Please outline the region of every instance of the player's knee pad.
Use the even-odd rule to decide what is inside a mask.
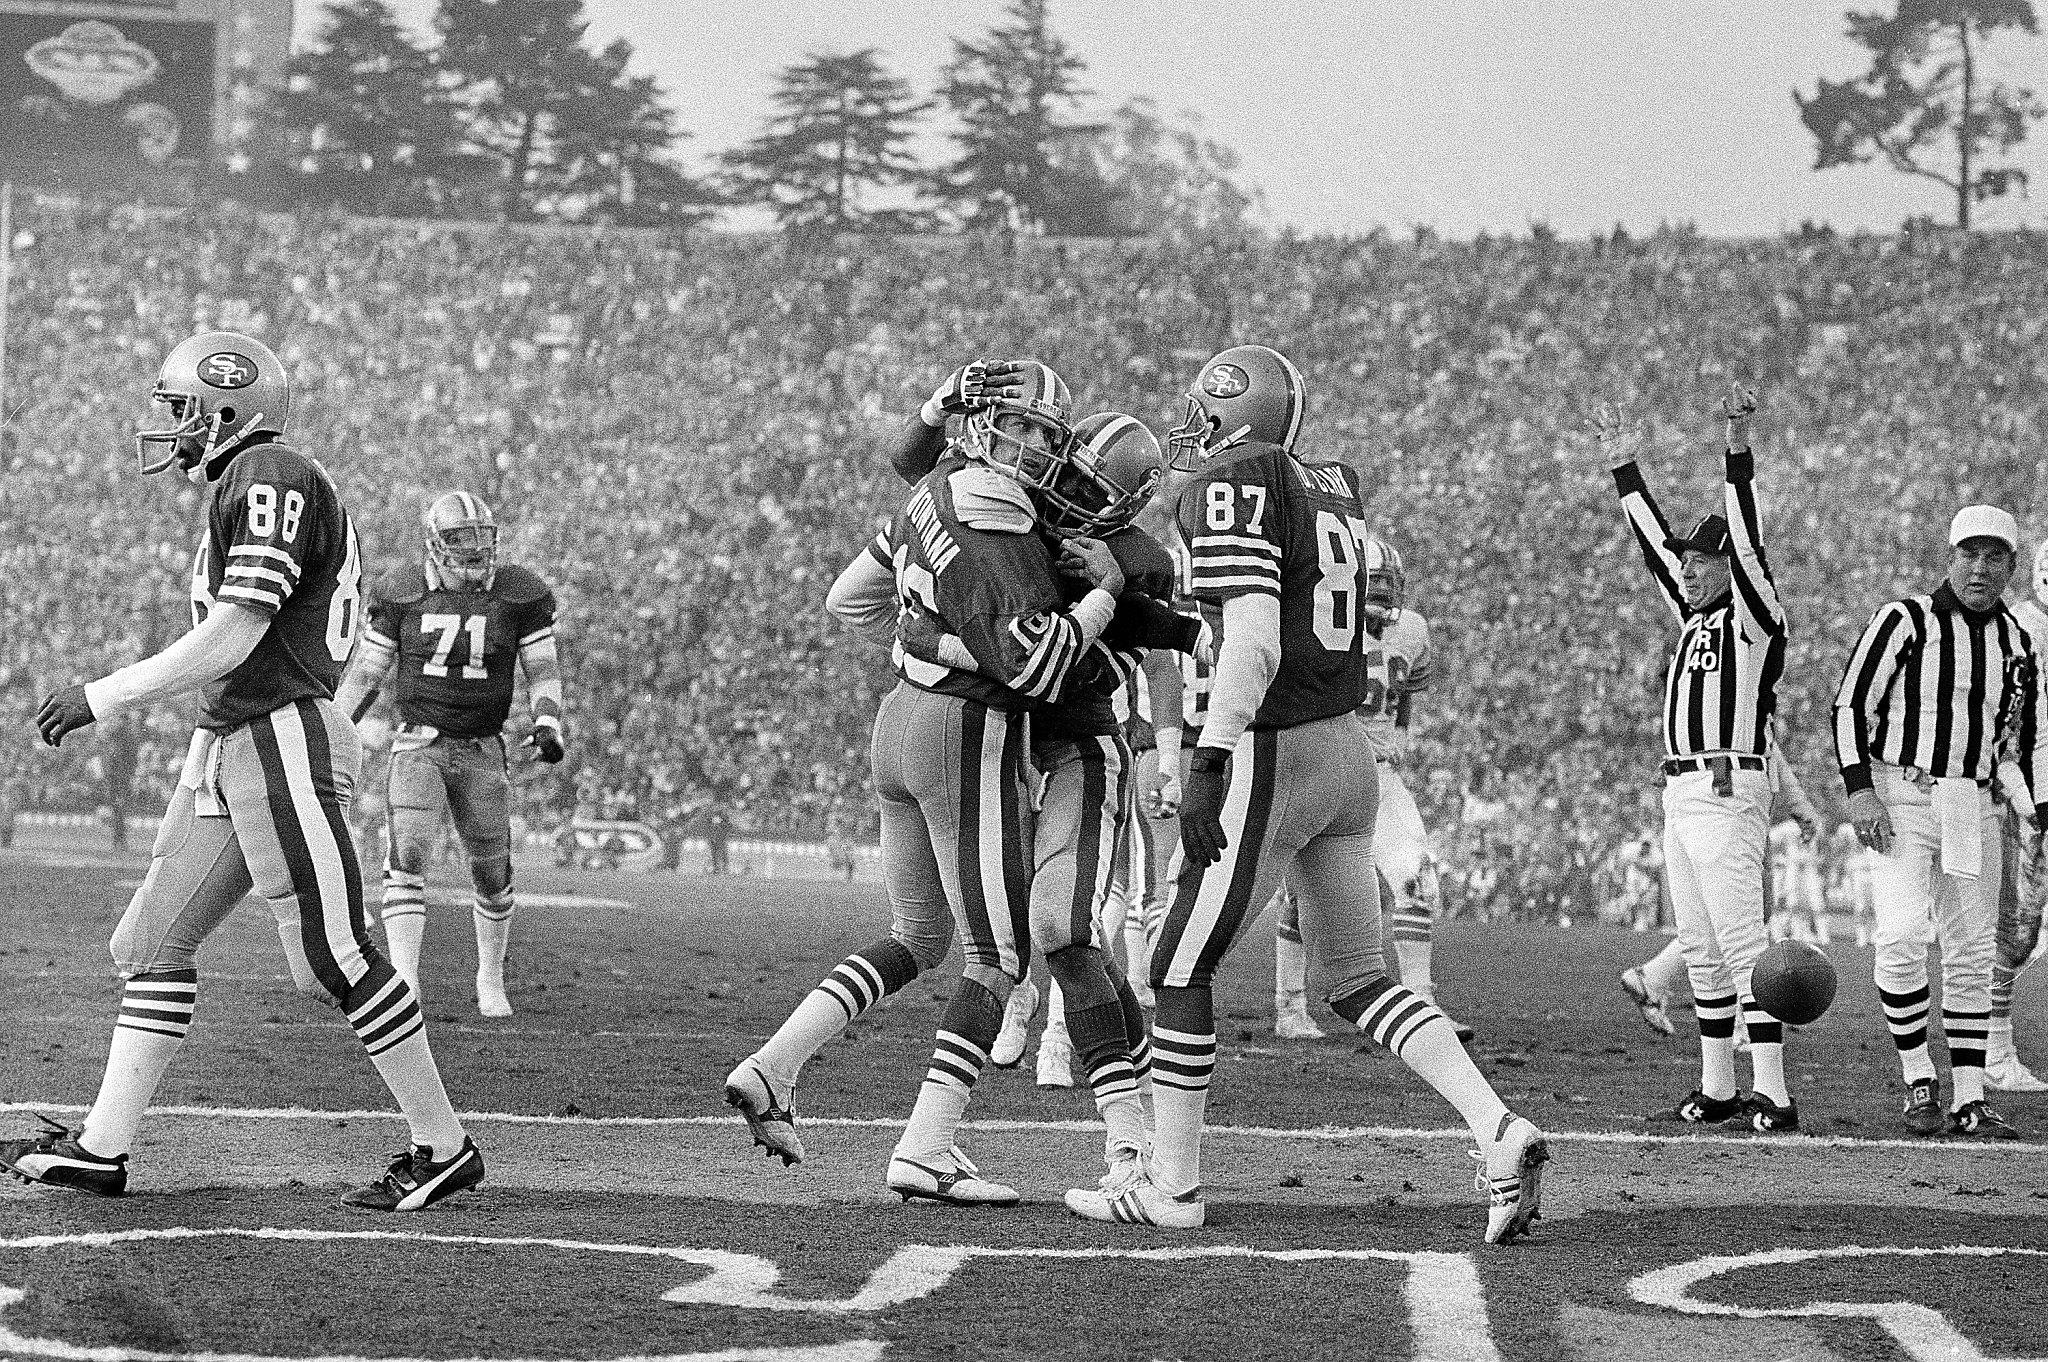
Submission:
[[[1047,952],[1046,959],[1048,970],[1065,995],[1067,1009],[1071,1012],[1107,1004],[1114,1000],[1115,993],[1102,951],[1090,944],[1075,944]]]
[[[1880,990],[1895,994],[1909,993],[1928,987],[1927,963],[1924,954],[1912,954],[1902,951],[1890,953],[1878,951],[1873,966],[1873,979]]]
[[[479,897],[510,896],[512,881],[512,865],[508,848],[501,844],[489,849],[473,849],[470,856],[470,865],[473,884]]]
[[[1008,977],[999,970],[993,971],[1000,987],[992,988],[987,980],[976,976],[976,971],[985,968],[969,965],[955,989],[942,1017],[940,1027],[985,1052],[991,1046],[1001,1026],[1004,1007],[1011,987]]]
[[[423,878],[432,860],[433,839],[430,832],[418,828],[408,829],[403,827],[398,816],[402,811],[394,809],[389,832],[389,846],[386,862],[387,870]]]
[[[913,925],[898,923],[892,925],[891,940],[899,944],[915,962],[917,973],[922,973],[934,967],[944,959],[950,947],[954,928],[949,916]]]

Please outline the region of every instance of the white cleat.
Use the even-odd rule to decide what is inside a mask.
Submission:
[[[1028,977],[1013,989],[1006,1005],[1001,1026],[989,1052],[990,1063],[1000,1068],[1014,1068],[1019,1064],[1027,1046],[1027,1029],[1039,1006],[1040,990]]]
[[[1206,1209],[1198,1188],[1174,1197],[1154,1186],[1137,1159],[1131,1159],[1128,1168],[1113,1168],[1099,1188],[1068,1190],[1063,1197],[1068,1210],[1079,1217],[1106,1223],[1148,1225],[1165,1229],[1183,1230],[1199,1228],[1205,1223]]]
[[[513,1015],[513,1009],[505,992],[502,974],[489,974],[480,971],[475,980],[477,1002],[479,1013],[486,1018],[503,1018]]]
[[[1038,1087],[1055,1088],[1074,1088],[1072,1072],[1073,1051],[1070,1041],[1064,1034],[1048,1031],[1041,1036],[1036,1063],[1036,1083]]]
[[[1987,1061],[1984,1078],[1986,1087],[2000,1092],[2048,1092],[2048,1083],[2030,1071],[2013,1050],[2002,1050],[1991,1055]]]
[[[1018,1205],[1022,1197],[1014,1188],[982,1178],[976,1167],[957,1146],[935,1159],[910,1159],[899,1154],[891,1157],[886,1176],[888,1189],[901,1197],[906,1203],[914,1199],[929,1200],[949,1205],[1007,1207]]]
[[[1485,1243],[1505,1245],[1529,1233],[1532,1222],[1541,1216],[1541,1170],[1550,1157],[1546,1141],[1541,1132],[1525,1119],[1509,1113],[1504,1115],[1491,1150],[1481,1156],[1476,1150],[1473,1157],[1483,1159],[1484,1170],[1475,1177],[1475,1189],[1488,1194],[1489,1212]]]
[[[795,1131],[791,1105],[793,1089],[780,1095],[775,1094],[765,1072],[754,1058],[750,1057],[735,1067],[726,1078],[723,1092],[725,1103],[742,1113],[756,1146],[764,1148],[768,1156],[781,1159],[785,1167],[801,1163],[805,1155],[804,1146]]]
[[[1671,1037],[1676,1033],[1668,1011],[1668,1000],[1654,993],[1641,967],[1632,967],[1622,972],[1620,982],[1624,991],[1637,1008],[1645,1023],[1660,1036]]]
[[[1298,1040],[1314,1040],[1324,1038],[1326,1033],[1313,1021],[1308,1012],[1305,1000],[1300,998],[1276,1000],[1275,1034],[1280,1038]]]

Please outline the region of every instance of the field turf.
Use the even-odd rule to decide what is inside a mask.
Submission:
[[[1185,1235],[1084,1224],[1065,1214],[1058,1193],[1100,1173],[1100,1137],[1085,1090],[1038,1090],[1025,1067],[984,1076],[963,1143],[986,1171],[1021,1188],[1024,1207],[980,1213],[897,1203],[880,1185],[889,1148],[921,1077],[953,969],[928,975],[819,1056],[796,1096],[810,1160],[792,1171],[762,1159],[719,1099],[721,1078],[842,955],[886,928],[878,889],[819,880],[580,874],[523,866],[510,981],[514,1018],[481,1020],[467,994],[472,951],[460,885],[438,884],[423,983],[435,1052],[490,1162],[486,1187],[423,1216],[363,1220],[334,1205],[404,1139],[379,1082],[337,1014],[292,990],[267,911],[250,901],[209,944],[197,1022],[134,1155],[130,1197],[108,1202],[9,1184],[0,1190],[0,1356],[71,1358],[1038,1358],[2018,1358],[2048,1355],[2048,1100],[2001,1099],[2028,1141],[2002,1147],[1910,1140],[1897,1125],[1898,1087],[1864,952],[1835,946],[1842,993],[1828,1017],[1794,1036],[1790,1066],[1808,1137],[1678,1136],[1641,1118],[1690,1089],[1698,1062],[1688,1022],[1674,1041],[1653,1037],[1618,991],[1614,975],[1662,943],[1626,932],[1442,923],[1436,948],[1440,1000],[1479,1030],[1474,1052],[1507,1101],[1556,1137],[1537,1238],[1505,1250],[1485,1248],[1466,1134],[1407,1069],[1318,1009],[1329,1039],[1283,1042],[1270,1034],[1270,932],[1256,927],[1219,983],[1220,1057],[1204,1159],[1211,1223]],[[142,866],[34,846],[0,859],[0,1131],[28,1130],[34,1110],[73,1116],[93,1095],[116,999],[104,944]],[[2023,980],[2021,1048],[2048,1061],[2048,980]]]

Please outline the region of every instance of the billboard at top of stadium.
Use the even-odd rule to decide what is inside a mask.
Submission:
[[[232,86],[268,83],[281,68],[292,0],[108,0],[96,4],[61,0],[0,0],[0,171],[47,183],[74,180],[88,186],[99,175],[143,174],[208,160],[223,132],[233,133]]]

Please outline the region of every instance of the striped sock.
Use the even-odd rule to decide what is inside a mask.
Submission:
[[[1989,1012],[1954,1010],[1944,1007],[1942,1011],[1942,1026],[1950,1057],[1952,1089],[1952,1109],[1957,1109],[1970,1102],[1982,1100],[1984,1093],[1984,1073],[1989,1024]]]
[[[1742,995],[1740,1005],[1749,1037],[1754,1090],[1781,1106],[1790,1101],[1784,1073],[1783,1024],[1751,996]]]
[[[350,1026],[373,1059],[422,1030],[424,1021],[413,990],[393,967],[379,970],[373,962],[370,973],[350,991],[345,1007]]]
[[[430,1147],[443,1159],[460,1147],[466,1134],[452,1107],[426,1037],[423,1018],[414,991],[387,961],[373,956],[366,976],[351,988],[342,1009],[407,1121],[412,1142]]]
[[[1935,1070],[1928,1047],[1927,1020],[1930,1008],[1929,987],[1924,982],[1911,990],[1896,992],[1880,987],[1879,991],[1886,1022],[1901,1061],[1903,1075],[1908,1083],[1935,1077]]]
[[[1426,999],[1410,989],[1381,976],[1361,990],[1330,1001],[1331,1009],[1398,1056],[1423,1026],[1432,1021],[1446,1021],[1443,1014]]]
[[[863,1012],[902,989],[921,973],[917,960],[907,948],[893,938],[885,938],[846,957],[804,999],[753,1058],[776,1084],[786,1087],[795,1083],[804,1065],[831,1039]]]
[[[1140,1101],[1135,1068],[1128,1046],[1123,1010],[1120,1001],[1114,1000],[1072,1013],[1066,1017],[1067,1032],[1081,1060],[1097,1108],[1107,1128],[1107,1147],[1110,1151],[1143,1149],[1144,1110]]]
[[[1705,996],[1696,994],[1694,1004],[1702,1047],[1702,1072],[1701,1091],[1707,1096],[1718,1100],[1732,1097],[1737,1090],[1734,1065],[1733,1038],[1739,999],[1737,995]]]
[[[936,1036],[931,1063],[920,1086],[911,1116],[896,1149],[896,1155],[913,1159],[933,1159],[946,1153],[955,1144],[957,1130],[1001,1023],[1003,1006],[985,984],[963,977],[949,1002]]]
[[[1994,1025],[2003,1019],[2008,1023],[2011,1016],[2016,979],[2020,970],[2000,963],[1993,966],[1990,1000],[1990,1016]]]
[[[1201,1183],[1200,1146],[1207,1094],[1215,1066],[1216,1045],[1211,991],[1205,987],[1163,987],[1158,990],[1158,1013],[1153,1032],[1155,1135],[1152,1181],[1173,1196],[1199,1189]]]
[[[126,981],[99,1093],[84,1122],[81,1141],[89,1151],[107,1158],[130,1152],[144,1112],[156,1088],[189,1031],[196,1002],[196,969],[181,969],[135,975]]]

